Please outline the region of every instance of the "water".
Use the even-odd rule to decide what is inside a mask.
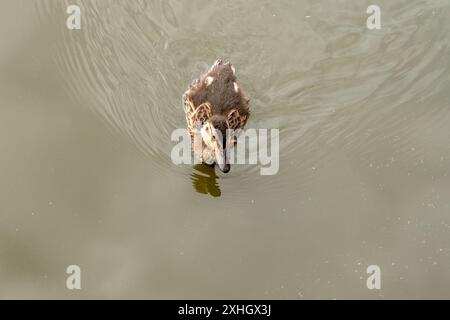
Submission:
[[[0,298],[272,298],[307,299],[450,298],[450,146],[450,104],[449,1],[376,1],[382,11],[382,29],[369,31],[366,27],[368,1],[121,1],[117,0],[77,1],[82,11],[82,30],[70,32],[65,26],[69,1],[5,1],[1,3],[0,18],[0,267]],[[219,56],[234,63],[240,83],[251,100],[250,128],[280,128],[280,170],[276,176],[261,176],[258,166],[234,166],[228,175],[200,166],[175,166],[170,159],[172,130],[185,127],[180,98],[190,82]],[[82,269],[82,291],[66,290],[66,268],[73,263]],[[382,273],[382,290],[367,290],[367,266],[379,265]]]

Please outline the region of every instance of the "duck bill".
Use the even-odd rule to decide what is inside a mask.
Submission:
[[[223,148],[222,145],[219,145],[217,149],[216,147],[215,157],[216,155],[216,162],[219,168],[222,172],[227,173],[230,171],[230,164],[227,163],[226,151],[227,150]]]

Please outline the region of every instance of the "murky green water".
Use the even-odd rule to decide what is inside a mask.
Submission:
[[[325,298],[450,298],[450,37],[450,1],[378,0],[383,25],[379,31],[366,29],[368,1],[180,1],[59,0],[21,1],[3,0],[0,9],[0,298]],[[176,166],[170,160],[172,130],[185,127],[180,97],[192,80],[219,56],[234,62],[239,80],[252,101],[249,128],[280,128],[280,170],[276,176],[260,176],[258,166],[234,166],[228,176],[204,167]],[[75,1],[82,9],[82,30],[66,29],[66,7]],[[82,271],[82,291],[71,291],[66,288],[66,266],[79,265]],[[368,290],[366,269],[370,264],[381,267],[382,290]]]

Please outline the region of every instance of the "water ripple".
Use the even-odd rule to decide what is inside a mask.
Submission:
[[[72,96],[82,101],[111,126],[132,140],[137,148],[152,159],[151,165],[159,167],[162,175],[169,170],[190,176],[191,168],[174,166],[170,161],[171,131],[185,126],[180,99],[188,84],[210,63],[218,57],[230,58],[237,66],[239,78],[251,99],[252,116],[249,126],[257,128],[281,128],[281,172],[264,183],[263,190],[286,190],[296,196],[300,189],[290,187],[286,174],[304,182],[314,174],[310,169],[320,163],[327,166],[326,153],[332,148],[344,148],[356,158],[364,158],[388,131],[390,136],[407,135],[415,130],[417,119],[425,126],[438,126],[448,111],[448,103],[430,103],[449,100],[445,92],[449,85],[450,60],[448,30],[442,29],[449,12],[449,5],[439,1],[400,1],[384,6],[384,27],[377,32],[365,29],[365,7],[331,5],[327,14],[317,2],[310,2],[306,9],[299,4],[277,5],[265,0],[257,10],[244,1],[222,2],[197,1],[192,3],[173,1],[103,1],[80,1],[85,19],[82,32],[61,31],[55,60],[62,71],[69,75],[68,83]],[[222,180],[225,185],[238,176],[242,183],[227,193],[236,196],[260,179],[257,167],[236,167],[233,173]],[[52,21],[69,1],[61,2],[56,8],[45,1],[36,5],[41,21]],[[298,20],[307,14],[311,17],[299,23],[303,28],[295,30],[286,26],[299,25]],[[404,138],[398,148],[406,148]]]

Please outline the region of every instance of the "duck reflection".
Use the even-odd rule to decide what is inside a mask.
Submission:
[[[209,194],[214,197],[221,197],[221,191],[219,186],[217,182],[218,177],[216,174],[214,166],[210,166],[203,164],[194,165],[194,169],[198,172],[194,172],[191,176],[191,179],[195,190],[199,193],[205,194]]]

